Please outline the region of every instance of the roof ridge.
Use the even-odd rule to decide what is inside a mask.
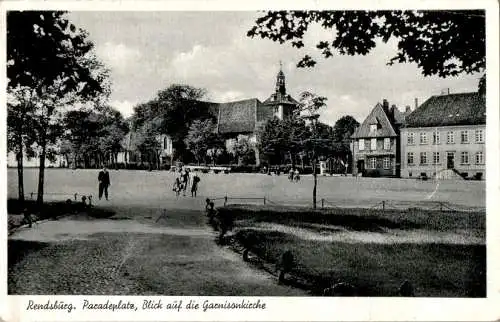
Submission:
[[[469,95],[478,95],[480,94],[476,91],[470,91],[472,92],[455,93],[443,94],[438,94],[430,96],[432,97],[438,97],[453,96],[457,96],[464,95],[462,96]]]
[[[246,99],[234,100],[233,101],[217,103],[218,104],[227,104],[243,102],[250,101],[258,101],[258,98],[250,98]]]

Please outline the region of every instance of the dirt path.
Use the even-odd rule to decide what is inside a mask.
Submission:
[[[247,265],[241,258],[229,250],[214,244],[215,234],[204,222],[203,213],[198,210],[169,210],[167,218],[157,221],[156,212],[130,207],[128,211],[122,209],[111,219],[96,219],[83,216],[73,216],[54,221],[48,221],[37,224],[31,229],[22,228],[9,237],[9,294],[108,294],[131,295],[208,295],[270,296],[305,295],[303,291],[279,285],[271,276]]]

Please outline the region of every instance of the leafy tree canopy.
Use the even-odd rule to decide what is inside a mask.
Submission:
[[[388,64],[411,62],[416,63],[424,75],[438,75],[443,77],[466,73],[484,72],[485,68],[485,10],[425,11],[399,11],[270,11],[257,18],[254,26],[248,31],[247,36],[266,38],[279,43],[290,43],[293,47],[300,48],[304,47],[303,37],[313,23],[332,31],[331,38],[319,41],[315,46],[325,58],[332,57],[334,51],[349,55],[366,55],[375,47],[377,38],[387,43],[391,38],[397,39],[398,47],[396,55],[389,60]],[[313,67],[317,63],[310,55],[306,55],[298,62],[297,67]]]
[[[76,27],[68,21],[62,11],[7,11],[7,75],[9,88],[14,88],[18,86],[27,86],[39,92],[47,91],[47,87],[52,87],[57,82],[58,91],[52,91],[60,96],[70,92],[77,92],[81,96],[85,98],[95,97],[96,92],[102,93],[110,90],[105,81],[108,76],[108,72],[92,53],[93,43],[87,38],[89,33]]]
[[[188,149],[192,152],[196,159],[198,163],[204,160],[207,155],[208,150],[222,146],[223,139],[216,133],[216,126],[211,119],[197,119],[192,122],[190,126],[186,137],[184,141]]]
[[[352,116],[346,115],[337,120],[333,128],[334,140],[336,142],[349,142],[351,136],[354,132],[355,128],[359,126],[359,122],[355,120]]]

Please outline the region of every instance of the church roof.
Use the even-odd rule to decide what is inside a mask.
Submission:
[[[254,132],[256,123],[258,111],[258,107],[261,103],[257,98],[253,98],[244,100],[218,104],[219,108],[218,112],[218,132],[223,134],[235,133]]]
[[[288,94],[282,95],[279,93],[272,93],[270,97],[263,102],[264,105],[269,105],[286,104],[290,104],[297,105],[300,103],[297,101]]]
[[[424,127],[454,125],[467,125],[486,124],[486,104],[484,96],[476,92],[463,93],[433,96],[426,101],[419,107],[406,117],[406,127]]]
[[[377,103],[368,116],[360,126],[356,130],[350,138],[365,138],[388,137],[393,137],[397,136],[397,135],[390,120],[383,107],[380,103]],[[370,131],[370,124],[377,124],[377,129],[373,132]],[[394,110],[396,115],[397,107]]]

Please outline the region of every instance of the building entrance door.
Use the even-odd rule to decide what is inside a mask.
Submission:
[[[364,160],[358,160],[357,165],[358,174],[360,173],[364,173],[365,169],[365,164]]]
[[[447,152],[447,169],[453,169],[454,167],[454,163],[455,153],[453,152]]]

